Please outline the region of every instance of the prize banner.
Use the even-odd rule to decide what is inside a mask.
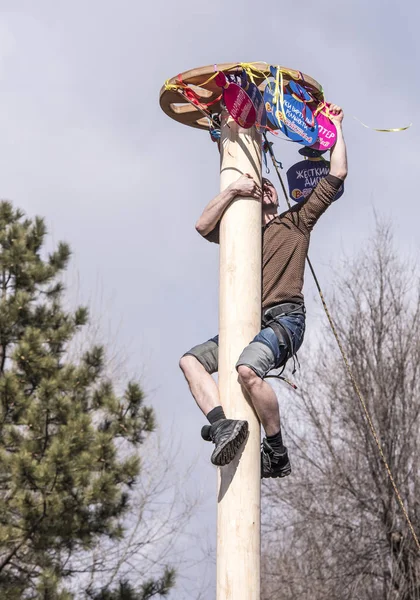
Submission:
[[[241,85],[242,81],[240,76],[233,74],[226,75],[221,71],[216,74],[215,80],[216,84],[223,89],[223,100],[230,115],[240,126],[246,129],[252,127],[256,121],[257,113],[254,105],[251,99]]]
[[[287,177],[289,189],[289,197],[296,202],[304,201],[310,194],[322,178],[329,174],[330,168],[330,162],[323,160],[312,160],[308,159],[295,164],[287,172]],[[344,192],[344,183],[337,193],[335,200],[341,197]]]
[[[268,119],[286,135],[290,139],[306,146],[312,146],[316,141],[318,137],[318,125],[314,116],[307,103],[312,100],[310,96],[305,89],[293,81],[290,82],[289,88],[281,99],[281,90],[275,88],[277,87],[275,82],[270,81],[267,85],[264,94],[265,105]],[[278,76],[274,68],[271,73],[278,80]]]
[[[329,119],[325,113],[320,112],[316,115],[316,119],[318,126],[318,138],[314,145],[312,146],[314,149],[324,151],[329,149],[335,144],[337,137],[337,131],[335,126],[333,122]]]
[[[266,128],[267,122],[267,115],[263,98],[257,86],[253,83],[247,81],[247,84],[245,88],[246,92],[250,98],[255,108],[256,112],[256,126],[258,130],[264,132]]]
[[[266,86],[264,92],[263,98],[267,117],[268,122],[275,128],[277,128],[285,135],[287,135],[287,131],[282,121],[278,120],[276,115],[277,109],[277,103],[274,99],[274,94],[275,86],[274,82],[269,81]],[[280,100],[279,105],[280,107]]]

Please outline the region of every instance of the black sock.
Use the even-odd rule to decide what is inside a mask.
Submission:
[[[283,443],[281,431],[280,429],[279,432],[276,434],[272,436],[266,436],[266,438],[269,444],[273,449],[278,450],[282,449],[283,447]]]
[[[211,425],[213,424],[217,421],[222,419],[226,419],[226,417],[223,409],[221,405],[220,405],[211,410],[206,416]]]

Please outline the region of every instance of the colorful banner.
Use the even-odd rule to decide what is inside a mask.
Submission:
[[[318,137],[318,125],[312,112],[307,103],[311,101],[311,98],[304,88],[292,80],[289,85],[290,94],[284,94],[284,115],[280,110],[277,116],[280,120],[285,118],[284,123],[286,127],[287,131],[286,135],[294,141],[298,141],[302,144],[308,146],[312,146],[316,141]]]
[[[330,149],[335,144],[337,137],[337,131],[335,126],[328,116],[328,105],[321,104],[319,108],[315,112],[318,128],[318,139],[312,147],[315,149],[324,151]]]
[[[255,108],[256,112],[256,126],[258,131],[262,130],[264,132],[266,128],[267,122],[267,115],[264,102],[261,93],[258,88],[255,84],[251,82],[247,82],[247,87],[246,85],[245,90],[250,98]]]
[[[289,197],[296,202],[304,201],[310,194],[322,178],[329,174],[330,168],[330,162],[323,160],[312,160],[309,159],[298,162],[287,170],[287,177],[289,189]],[[341,197],[344,192],[344,183],[337,194],[335,200]]]
[[[223,89],[223,100],[227,110],[233,119],[242,127],[246,129],[251,127],[255,124],[257,115],[255,107],[249,96],[242,87],[241,77],[234,74],[227,75],[220,71],[216,75],[215,80],[216,84]]]
[[[275,80],[268,82],[264,94],[264,100],[268,119],[274,126],[278,128],[290,139],[307,146],[312,146],[316,141],[318,137],[318,125],[308,104],[312,99],[305,89],[294,81],[291,80],[285,94],[282,88],[282,82],[276,69],[272,69],[272,74]]]
[[[264,92],[263,98],[268,122],[274,127],[272,128],[277,128],[285,135],[287,135],[287,131],[283,123],[283,121],[279,121],[276,116],[277,109],[277,105],[281,106],[280,105],[280,101],[278,102],[275,97],[275,82],[269,81],[266,86]]]

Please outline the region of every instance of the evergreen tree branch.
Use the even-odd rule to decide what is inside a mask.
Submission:
[[[43,504],[44,507],[42,515],[37,520],[29,531],[4,559],[0,561],[0,574],[4,568],[8,565],[18,552],[24,545],[33,535],[37,528],[46,517],[47,507],[45,498]]]

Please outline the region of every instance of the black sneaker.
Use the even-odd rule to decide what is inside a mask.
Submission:
[[[261,478],[278,478],[287,476],[291,474],[291,467],[286,447],[284,445],[281,452],[276,451],[271,447],[266,438],[264,437],[261,450]]]
[[[223,466],[231,462],[247,435],[248,431],[248,422],[242,420],[222,419],[211,425],[207,425],[202,428],[201,434],[204,440],[214,442],[215,448],[211,457],[211,462],[218,466]]]

